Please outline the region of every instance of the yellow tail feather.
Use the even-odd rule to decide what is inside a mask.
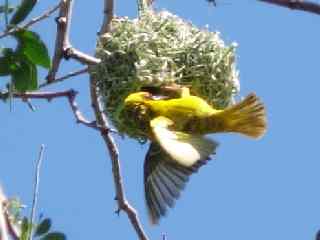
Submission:
[[[251,93],[242,101],[222,111],[219,115],[224,119],[225,127],[227,132],[235,132],[240,133],[253,138],[258,138],[265,134],[266,128],[266,117],[264,105],[260,101],[258,97],[253,93]]]

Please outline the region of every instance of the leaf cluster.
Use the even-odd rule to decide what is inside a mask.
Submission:
[[[10,223],[20,229],[20,234],[19,240],[27,240],[31,239],[44,240],[65,240],[66,238],[65,234],[57,231],[51,231],[52,223],[51,219],[47,218],[39,220],[39,223],[33,224],[30,219],[22,216],[22,211],[25,206],[21,204],[20,200],[16,198],[13,198],[7,201],[6,208],[6,212],[8,215]],[[30,237],[32,233],[32,239]]]
[[[62,233],[57,231],[49,231],[51,230],[52,222],[50,218],[46,218],[44,219],[39,223],[33,226],[30,222],[28,218],[24,217],[22,221],[21,228],[21,233],[20,240],[29,240],[32,229],[34,229],[33,238],[33,239],[42,240],[65,240],[66,238],[65,234]]]
[[[51,65],[50,57],[46,45],[37,33],[26,29],[19,29],[18,24],[21,24],[29,15],[37,2],[36,0],[23,0],[20,5],[15,8],[8,5],[0,6],[0,13],[4,14],[7,19],[8,15],[12,15],[6,26],[6,32],[14,28],[14,32],[8,35],[13,38],[17,43],[16,48],[7,48],[5,47],[1,49],[0,62],[0,76],[6,76],[10,77],[13,89],[20,92],[35,90],[38,88],[37,67],[38,66],[49,69]]]

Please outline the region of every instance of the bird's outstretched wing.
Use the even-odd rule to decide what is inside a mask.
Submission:
[[[207,159],[215,150],[217,146],[216,142],[201,135],[184,133],[185,132],[171,130],[170,127],[175,124],[169,119],[165,117],[160,116],[152,120],[150,124],[153,133],[156,140],[167,154],[170,156],[173,161],[182,166],[191,167],[199,161]]]
[[[165,215],[168,207],[173,207],[174,205],[175,199],[179,198],[181,190],[183,189],[191,174],[195,172],[210,159],[210,155],[214,153],[216,148],[218,145],[214,140],[207,139],[202,136],[194,136],[184,133],[169,130],[170,120],[165,118],[156,120],[159,122],[153,122],[151,123],[157,142],[152,142],[147,153],[144,165],[144,174],[145,194],[146,202],[151,222],[154,224],[158,223],[160,217]],[[167,141],[169,143],[163,143]]]

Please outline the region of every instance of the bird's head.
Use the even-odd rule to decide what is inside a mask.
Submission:
[[[120,113],[123,119],[125,119],[128,128],[133,129],[134,134],[144,141],[147,137],[150,127],[150,121],[153,115],[151,108],[148,105],[148,101],[152,96],[149,92],[136,92],[129,95],[125,98],[124,103],[123,109]]]
[[[125,103],[125,105],[138,104],[142,104],[146,102],[146,101],[151,99],[152,95],[150,93],[146,92],[136,92],[127,96],[124,101]]]

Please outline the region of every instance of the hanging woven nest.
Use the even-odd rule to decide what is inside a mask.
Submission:
[[[123,101],[129,94],[137,91],[146,86],[161,86],[175,83],[181,85],[189,86],[193,94],[205,99],[217,108],[224,108],[229,105],[232,100],[233,95],[239,91],[238,73],[235,67],[235,43],[227,47],[217,32],[211,32],[206,29],[200,29],[176,16],[166,11],[158,12],[146,11],[137,19],[131,20],[127,18],[115,18],[112,22],[112,31],[99,38],[95,55],[103,61],[99,64],[90,68],[90,75],[98,81],[99,93],[105,106],[106,113],[120,133],[126,134],[142,142],[146,139],[144,135],[123,111]]]

